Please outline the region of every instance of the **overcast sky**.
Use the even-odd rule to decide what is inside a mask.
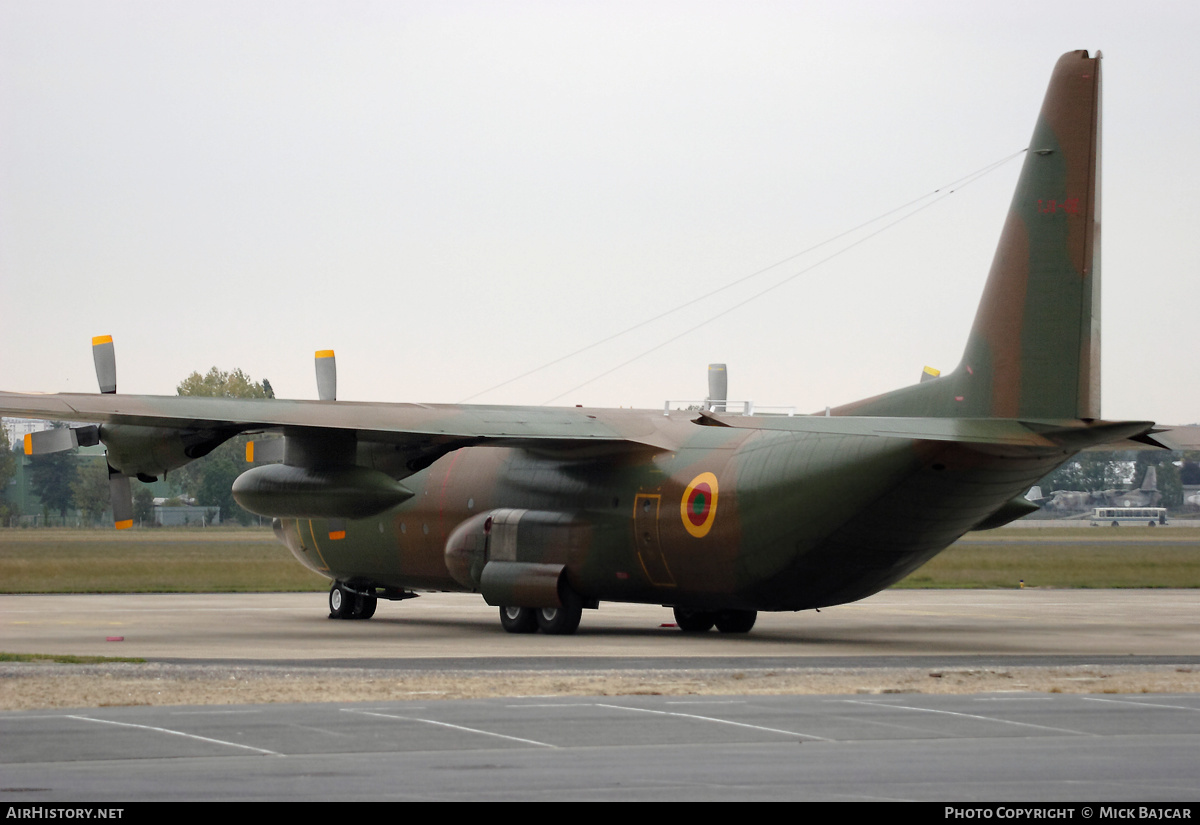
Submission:
[[[802,252],[1025,148],[1054,62],[1069,49],[1103,50],[1103,414],[1177,424],[1200,421],[1200,56],[1200,5],[1193,2],[628,2],[216,2],[2,0],[0,12],[0,389],[95,392],[90,336],[114,336],[121,392],[168,394],[193,370],[241,368],[285,397],[314,398],[313,351],[336,350],[340,399],[660,407],[665,399],[702,399],[708,362],[729,363],[731,397],[813,411],[915,382],[925,364],[949,371],[960,357],[1022,160],[1017,158],[868,240],[861,231],[796,258]],[[529,376],[489,389],[731,283],[729,289]]]

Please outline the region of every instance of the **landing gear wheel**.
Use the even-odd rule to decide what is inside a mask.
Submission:
[[[558,608],[540,608],[535,611],[537,625],[542,632],[551,635],[570,635],[576,631],[581,621],[582,611],[580,606],[565,606]]]
[[[329,595],[329,619],[348,619],[353,618],[357,601],[356,594],[344,589],[340,583],[336,582],[331,587]]]
[[[509,633],[527,634],[534,633],[538,630],[538,624],[537,611],[532,608],[501,606],[499,610],[502,627]]]
[[[357,596],[357,601],[355,613],[353,618],[363,620],[370,619],[376,611],[378,600],[376,596]]]
[[[708,632],[714,625],[716,621],[716,613],[688,608],[676,607],[673,610],[676,623],[680,630],[690,633]]]
[[[757,612],[748,610],[729,610],[718,612],[715,617],[715,623],[718,630],[723,633],[748,633],[754,625],[757,617]]]

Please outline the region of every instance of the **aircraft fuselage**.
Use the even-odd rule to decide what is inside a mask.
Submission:
[[[701,427],[682,419],[677,426],[689,428],[678,449],[569,460],[544,456],[525,449],[480,446],[456,450],[403,482],[415,495],[377,517],[347,521],[282,519],[276,532],[304,565],[336,581],[404,590],[478,590],[481,566],[501,558],[524,565],[564,565],[567,584],[586,602],[629,601],[711,609],[796,610],[854,601],[899,580],[1018,494],[1062,460],[1062,453],[1035,458],[991,455],[954,444],[857,436]],[[504,557],[495,536],[481,538],[473,575],[455,567],[456,529],[485,514],[519,519]]]

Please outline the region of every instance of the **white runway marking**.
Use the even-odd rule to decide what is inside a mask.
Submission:
[[[75,715],[66,715],[65,718],[140,729],[153,731],[201,741],[254,751],[265,755],[282,756],[280,753],[239,743],[205,737],[165,728]]]

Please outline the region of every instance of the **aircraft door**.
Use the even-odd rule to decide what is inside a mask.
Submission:
[[[658,519],[661,501],[661,494],[639,494],[635,497],[633,520],[634,541],[639,560],[648,577],[653,584],[661,586],[674,586],[675,582],[663,556],[660,541]]]

